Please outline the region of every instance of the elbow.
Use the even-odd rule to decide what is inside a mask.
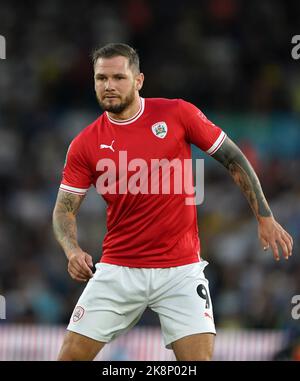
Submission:
[[[52,213],[52,223],[53,225],[57,217],[57,209],[55,206]]]

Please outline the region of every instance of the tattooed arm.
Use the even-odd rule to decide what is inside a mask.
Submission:
[[[64,251],[69,261],[68,270],[72,278],[79,281],[86,281],[93,275],[90,268],[93,266],[92,257],[83,251],[79,246],[77,239],[77,230],[76,215],[84,198],[84,196],[77,195],[59,190],[53,214],[53,226],[54,234]]]
[[[293,242],[292,238],[281,226],[274,218],[264,195],[258,178],[250,163],[238,147],[227,136],[225,141],[216,153],[212,156],[228,169],[235,182],[240,188],[248,201],[258,222],[258,235],[264,249],[265,251],[271,246],[275,259],[279,261],[278,243],[281,247],[283,254],[286,259],[292,254],[292,248]]]

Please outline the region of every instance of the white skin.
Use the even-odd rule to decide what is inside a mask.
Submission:
[[[100,105],[112,118],[122,120],[127,119],[135,115],[138,111],[140,107],[139,92],[142,87],[144,79],[144,75],[142,73],[138,73],[134,66],[130,67],[128,59],[122,56],[117,56],[110,58],[99,58],[96,62],[94,68],[94,83],[96,96]]]

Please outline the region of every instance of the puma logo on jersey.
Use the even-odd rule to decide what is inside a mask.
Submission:
[[[113,147],[114,139],[111,144],[111,145],[102,144],[100,145],[100,149],[105,149],[103,148],[111,149],[114,153],[115,151]]]

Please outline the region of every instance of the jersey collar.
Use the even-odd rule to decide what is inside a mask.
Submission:
[[[143,114],[145,106],[145,99],[140,97],[140,107],[138,111],[135,115],[128,119],[122,120],[118,120],[113,118],[109,116],[108,112],[106,112],[106,115],[110,122],[114,124],[121,125],[125,125],[130,124],[134,122]]]

